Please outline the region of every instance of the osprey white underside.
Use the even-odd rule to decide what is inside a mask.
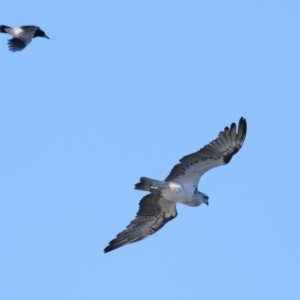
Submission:
[[[171,201],[172,201],[184,204],[191,206],[199,206],[201,203],[200,199],[198,199],[198,192],[195,193],[195,187],[189,186],[187,187],[175,182],[165,182],[165,188],[159,189],[160,194],[165,198]]]

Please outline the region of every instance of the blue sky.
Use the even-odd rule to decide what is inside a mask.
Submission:
[[[299,99],[300,1],[125,1],[77,1],[71,4],[45,0],[41,2],[10,1],[1,7],[1,23],[9,26],[39,25],[51,39],[36,38],[23,52],[10,53],[5,42],[10,37],[0,33],[1,70],[0,149],[0,237],[0,299],[300,299],[300,251],[299,150]],[[243,147],[227,166],[212,170],[201,179],[199,189],[210,196],[210,205],[194,208],[177,204],[178,217],[154,235],[141,242],[128,245],[105,255],[102,250],[134,217],[144,193],[132,189],[142,175],[163,180],[182,156],[198,150],[217,136],[224,127],[238,121],[241,115],[248,120],[248,134]]]

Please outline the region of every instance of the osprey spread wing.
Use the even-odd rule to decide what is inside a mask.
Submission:
[[[218,137],[198,151],[182,158],[179,164],[175,165],[165,180],[161,181],[144,177],[140,177],[140,182],[135,185],[135,189],[151,192],[141,199],[140,203],[140,207],[135,219],[128,225],[126,229],[116,236],[103,251],[108,252],[130,243],[139,241],[151,235],[160,229],[169,221],[177,216],[176,205],[177,202],[192,206],[198,206],[203,203],[208,204],[208,195],[198,191],[198,183],[202,175],[210,169],[227,164],[231,159],[241,148],[246,137],[247,126],[245,118],[240,118],[238,126],[238,130],[236,130],[236,124],[232,123],[230,128],[227,127],[219,133]]]

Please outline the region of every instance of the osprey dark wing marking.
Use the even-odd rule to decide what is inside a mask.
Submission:
[[[231,159],[241,148],[246,137],[247,126],[245,118],[240,118],[238,127],[238,131],[236,134],[236,124],[232,122],[230,128],[226,127],[219,133],[218,138],[212,141],[197,152],[187,155],[180,159],[180,163],[174,166],[165,181],[172,181],[189,182],[190,184],[197,185],[202,175],[209,170],[213,168],[227,164]]]
[[[169,221],[177,216],[176,203],[168,200],[164,198],[157,194],[149,194],[142,198],[139,204],[139,210],[137,214],[135,219],[128,225],[126,229],[118,234],[116,238],[112,240],[109,244],[104,250],[104,252],[108,252],[130,243],[136,242],[141,240],[151,235],[156,232],[161,228]]]

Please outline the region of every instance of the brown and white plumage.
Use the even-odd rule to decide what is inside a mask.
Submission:
[[[245,118],[240,118],[237,130],[235,122],[230,127],[226,127],[219,134],[217,138],[196,152],[183,157],[179,164],[175,165],[165,180],[161,181],[144,177],[140,177],[140,182],[135,185],[135,189],[151,192],[143,198],[140,203],[140,208],[135,219],[129,224],[125,230],[118,234],[116,238],[110,242],[103,252],[108,252],[130,243],[142,240],[159,230],[169,221],[177,216],[176,205],[177,202],[192,206],[198,206],[203,203],[208,204],[208,196],[198,191],[198,184],[201,177],[204,173],[213,168],[227,164],[235,154],[239,151],[243,144],[246,137],[247,127]]]
[[[108,252],[130,243],[136,242],[141,240],[151,235],[157,231],[164,226],[167,222],[171,220],[177,216],[176,203],[168,200],[162,197],[157,193],[155,194],[149,194],[142,198],[139,204],[139,210],[137,214],[135,219],[129,224],[125,230],[119,233],[115,239],[110,242],[108,246],[104,250],[104,252]]]
[[[213,168],[227,164],[231,159],[241,148],[246,137],[247,126],[245,118],[240,118],[238,127],[238,131],[236,134],[236,124],[232,122],[230,128],[226,127],[219,133],[218,138],[212,141],[198,151],[181,158],[179,164],[175,165],[168,176],[164,181],[174,181],[191,185],[196,185],[204,173]]]

